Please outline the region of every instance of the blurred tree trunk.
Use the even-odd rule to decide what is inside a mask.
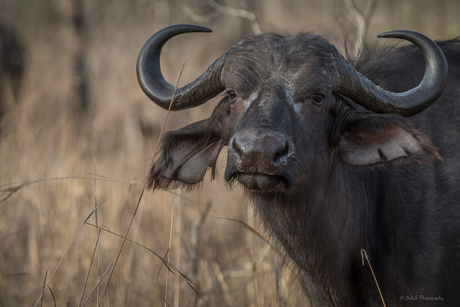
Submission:
[[[87,55],[86,48],[87,50],[88,41],[86,33],[85,20],[83,4],[83,0],[73,0],[73,24],[75,31],[77,39],[77,47],[75,55],[74,66],[74,71],[76,79],[75,87],[80,107],[82,111],[87,111],[90,106],[88,91],[88,82],[87,63],[86,59]]]

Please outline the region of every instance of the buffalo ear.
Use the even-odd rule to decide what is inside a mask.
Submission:
[[[363,166],[392,161],[396,161],[404,164],[414,162],[431,164],[433,159],[441,159],[436,149],[431,145],[429,140],[417,130],[411,127],[409,122],[403,118],[391,115],[371,114],[366,114],[348,121],[343,127],[340,134],[339,149],[339,156],[342,161],[351,165]]]
[[[213,178],[215,173],[215,164],[220,151],[225,144],[219,135],[209,129],[209,119],[208,119],[187,126],[181,129],[167,133],[164,137],[160,156],[152,165],[146,184],[148,188],[175,188],[182,185],[190,187],[202,181],[205,174],[209,166],[212,170]]]
[[[208,168],[212,168],[212,179],[215,175],[215,166],[220,150],[227,145],[229,138],[229,115],[231,111],[231,102],[225,97],[214,110],[210,118],[188,125],[178,130],[167,133],[163,138],[161,152],[159,157],[152,165],[150,172],[146,181],[146,187],[152,189],[159,187],[162,188],[175,188],[181,186],[192,187],[202,181]]]

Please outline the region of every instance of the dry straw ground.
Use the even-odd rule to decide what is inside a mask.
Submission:
[[[139,88],[135,74],[135,64],[139,50],[150,35],[166,25],[193,22],[183,11],[183,0],[82,1],[85,20],[85,55],[91,108],[84,113],[79,110],[75,88],[79,81],[73,70],[73,60],[80,45],[71,21],[73,1],[39,0],[0,0],[0,21],[15,28],[22,40],[26,51],[26,68],[22,90],[18,101],[14,101],[10,92],[6,92],[7,114],[0,122],[0,285],[0,306],[32,306],[40,297],[39,306],[81,306],[89,298],[86,306],[305,306],[305,300],[289,277],[289,270],[264,240],[242,222],[263,233],[262,227],[253,220],[250,207],[239,189],[229,190],[221,177],[212,182],[207,178],[201,188],[192,192],[180,191],[176,194],[160,191],[144,193],[134,216],[142,188],[166,114],[147,99]],[[343,50],[343,32],[353,33],[354,29],[348,18],[349,14],[340,0],[315,1],[311,0],[262,1],[222,0],[221,4],[253,11],[263,32],[292,33],[312,31],[333,41]],[[163,65],[167,79],[174,83],[185,61],[181,84],[191,81],[241,36],[253,34],[250,23],[243,18],[223,14],[205,24],[214,30],[213,34],[192,34],[173,39],[164,49]],[[460,35],[460,4],[456,1],[391,0],[379,3],[370,24],[370,38],[380,32],[397,28],[413,29],[441,39]],[[218,100],[213,100],[209,104],[193,110],[171,114],[165,128],[174,129],[208,116]],[[207,15],[213,10],[203,0],[186,2],[197,14]],[[225,153],[218,161],[220,175],[225,167]],[[199,224],[208,203],[213,203],[209,213]],[[177,271],[192,279],[199,298],[188,280]],[[149,128],[149,134],[142,134],[141,123]],[[122,240],[132,220],[127,242]],[[98,209],[84,225],[85,220],[98,204]],[[161,258],[169,260],[171,273]]]

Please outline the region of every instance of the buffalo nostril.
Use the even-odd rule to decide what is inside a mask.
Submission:
[[[238,173],[244,173],[276,175],[280,171],[278,168],[287,163],[287,160],[294,151],[294,147],[292,143],[280,134],[262,131],[249,131],[253,133],[246,131],[242,131],[245,133],[240,132],[238,135],[234,136],[230,142],[228,151],[230,164],[235,163]]]
[[[275,152],[274,159],[274,163],[284,162],[288,157],[289,155],[289,147],[287,141],[286,143],[278,148]]]
[[[231,143],[230,148],[232,153],[237,156],[238,159],[241,159],[243,155],[241,147],[243,145],[239,144],[238,139],[236,139]]]

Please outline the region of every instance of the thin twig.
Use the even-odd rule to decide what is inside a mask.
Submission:
[[[204,223],[209,212],[212,206],[212,202],[209,201],[200,216],[199,220],[194,223],[191,230],[191,240],[190,238],[191,246],[191,250],[189,258],[189,270],[191,274],[192,278],[196,279],[196,288],[199,292],[200,289],[200,285],[197,278],[198,272],[199,253],[198,252],[201,234],[201,228]],[[195,302],[194,306],[197,306],[198,301],[195,295]]]
[[[345,0],[345,3],[352,17],[357,28],[356,41],[355,40],[354,51],[356,56],[361,55],[364,50],[364,44],[370,19],[376,7],[378,0],[370,0],[370,2],[367,6],[364,12],[361,11],[353,0]]]
[[[217,262],[213,261],[215,262],[212,262],[212,266],[216,275],[218,283],[219,283],[224,294],[224,299],[228,306],[235,306],[235,302],[233,297],[231,294],[230,289],[223,275]]]
[[[94,180],[93,176],[89,177],[90,176],[69,176],[65,177],[59,177],[45,178],[33,180],[28,180],[24,182],[20,183],[17,182],[13,183],[9,183],[0,185],[0,196],[7,195],[0,199],[0,202],[6,201],[8,199],[15,193],[21,189],[29,186],[35,184],[43,182],[61,180],[77,179]],[[113,182],[117,183],[130,184],[143,185],[143,181],[124,181],[106,178],[100,175],[94,174],[100,180],[108,182]]]
[[[186,62],[184,61],[183,65],[179,74],[179,76],[173,93],[165,119],[161,130],[160,132],[160,136],[157,143],[156,148],[153,161],[155,158],[159,152],[160,151],[160,147],[159,145],[161,141],[164,131],[169,115],[171,111],[177,88],[178,88],[179,84]]]
[[[90,263],[87,274],[85,280],[83,289],[81,295],[80,301],[78,306],[82,306],[82,303],[84,294],[87,284],[92,266],[97,249],[101,231],[100,229],[97,229],[97,237]],[[98,279],[99,280],[100,280],[99,276]]]
[[[171,206],[171,210],[170,229],[170,233],[168,247],[169,254],[167,255],[168,257],[167,261],[170,262],[170,255],[172,239],[173,228],[174,212],[174,206]],[[165,303],[165,307],[167,306],[168,285],[169,281],[169,272],[168,270],[166,277],[165,297],[164,301]],[[173,203],[174,205],[174,201],[175,197],[173,197]]]
[[[195,14],[187,4],[183,3],[183,9],[184,13],[190,17],[194,22],[201,23],[205,23],[210,21],[218,17],[221,13],[227,14],[234,17],[238,17],[247,19],[251,24],[252,29],[254,34],[260,34],[262,33],[259,25],[255,16],[252,12],[241,9],[236,9],[232,7],[228,6],[223,6],[219,4],[213,0],[208,0],[208,5],[215,10],[207,15],[202,16]]]
[[[17,192],[21,189],[23,188],[39,182],[55,180],[60,179],[74,179],[78,177],[76,176],[70,176],[72,177],[51,178],[34,180],[32,181],[26,181],[22,183],[16,185],[12,187],[4,188],[0,189],[0,195],[5,195],[0,201],[1,202],[5,201],[10,198],[13,194]],[[4,185],[0,185],[0,187],[11,185],[12,184],[2,184]]]
[[[384,307],[386,307],[384,299],[382,294],[380,288],[373,270],[370,262],[367,255],[366,251],[363,249],[361,249],[362,263],[363,267],[365,264],[364,265],[364,260],[365,258],[369,266],[375,282],[378,290]]]
[[[218,217],[215,219],[223,219],[231,221],[240,223],[241,224],[247,229],[263,240],[263,241],[269,245],[273,248],[272,244],[266,239],[265,239],[263,235],[258,232],[257,230],[250,226],[246,223],[240,220],[231,218],[223,217]]]
[[[49,290],[51,294],[53,299],[54,305],[56,307],[57,305],[56,301],[55,296],[50,286],[48,285],[47,287]]]
[[[46,284],[47,272],[48,272],[46,269],[45,274],[45,276],[43,286],[43,290],[42,288],[43,294],[46,288]],[[44,297],[44,293],[41,300],[41,302],[40,306],[43,306]]]
[[[158,271],[157,278],[157,284],[159,284],[160,276],[163,265],[164,264],[160,265],[160,267]],[[166,252],[166,253],[163,258],[163,259],[167,259],[165,258],[168,257],[170,249],[169,251],[169,248]],[[159,286],[158,285],[158,290],[161,295],[161,290]],[[164,300],[165,304],[166,306],[167,304],[167,300]],[[167,289],[166,290],[167,292]]]
[[[102,278],[99,278],[98,282],[93,289],[88,297],[85,301],[83,305],[81,306],[84,307],[94,292],[98,287],[101,282],[108,271],[112,265],[114,263],[110,263],[109,265],[101,277]]]
[[[99,272],[100,274],[101,261],[100,252],[101,254],[100,243],[98,247],[100,231],[99,229],[98,234],[97,241],[95,247],[95,249],[93,253],[93,257],[94,257],[94,252],[95,252],[97,248],[99,252],[98,254],[97,261],[97,275],[99,281],[100,277]],[[97,170],[96,157],[94,156],[94,185],[94,204],[96,208],[97,202],[97,178],[96,173],[97,175]],[[98,213],[96,209],[95,214],[95,221],[97,227],[99,225],[98,220]],[[98,287],[96,303],[98,300],[99,302],[99,289]],[[89,276],[89,272],[91,268],[91,264],[88,272],[88,276]],[[93,259],[92,257],[91,263],[92,263]],[[82,299],[84,293],[82,293]]]
[[[192,225],[191,234],[191,250],[189,258],[189,268],[193,278],[196,278],[198,271],[197,262],[198,264],[198,250],[200,238],[200,230],[205,221],[208,214],[212,206],[212,202],[210,200],[201,214],[199,219]]]
[[[174,202],[174,209],[176,217],[174,225],[174,242],[175,258],[174,260],[180,271],[181,267],[181,254],[180,250],[181,246],[180,241],[181,243],[182,227],[182,221],[181,219],[182,215],[181,211],[182,205],[182,197],[177,197]],[[176,277],[174,280],[174,307],[179,307],[180,301],[180,279]],[[178,192],[182,195],[183,191],[181,187]]]

